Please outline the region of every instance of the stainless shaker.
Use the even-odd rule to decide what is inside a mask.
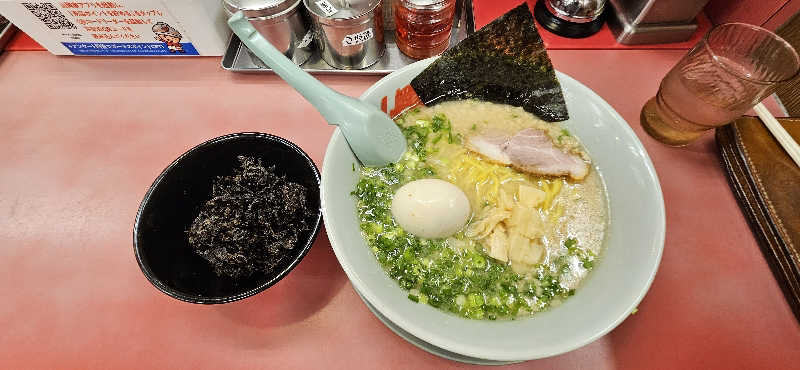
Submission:
[[[620,44],[644,44],[678,42],[689,40],[698,28],[696,17],[710,0],[610,0],[609,3],[614,11],[609,13],[608,23],[610,29]]]
[[[382,0],[303,0],[313,21],[314,33],[314,38],[322,59],[331,66],[338,69],[360,69],[365,68],[377,62],[385,52],[382,6]]]
[[[241,10],[256,30],[268,41],[286,56],[298,65],[302,65],[310,56],[312,52],[312,33],[307,26],[303,10],[300,6],[301,0],[223,0],[223,7],[229,16]],[[262,67],[267,68],[259,58],[251,54],[252,61]]]
[[[604,22],[604,13],[606,0],[539,0],[534,9],[534,15],[538,22],[546,29],[558,35],[573,38],[581,38],[590,36],[600,30]]]

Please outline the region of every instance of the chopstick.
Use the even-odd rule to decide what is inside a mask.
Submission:
[[[753,109],[758,115],[768,129],[781,145],[798,166],[800,166],[800,146],[790,135],[762,103],[758,103]]]

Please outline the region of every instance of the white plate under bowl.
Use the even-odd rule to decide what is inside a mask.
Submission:
[[[606,334],[625,319],[645,295],[655,275],[661,258],[665,234],[665,214],[662,194],[656,173],[646,152],[629,126],[612,107],[590,89],[563,73],[556,73],[562,86],[571,119],[561,123],[581,140],[606,184],[609,202],[609,223],[604,250],[598,263],[575,294],[559,306],[530,318],[511,321],[485,321],[464,319],[429,306],[412,302],[394,280],[385,273],[360,233],[354,198],[350,194],[358,180],[358,162],[339,130],[335,131],[328,145],[323,164],[321,192],[321,199],[326,229],[334,251],[343,269],[354,286],[385,318],[413,336],[442,349],[465,356],[494,361],[521,361],[557,355],[585,345]],[[389,108],[396,90],[405,86],[435,59],[428,59],[410,65],[383,78],[364,93],[361,99],[377,106],[383,97],[389,96]]]
[[[432,345],[410,334],[390,321],[384,316],[368,301],[364,298],[362,294],[355,289],[357,293],[370,311],[385,325],[396,334],[410,343],[423,350],[435,355],[451,360],[470,364],[483,365],[504,365],[517,363],[520,361],[498,361],[486,360],[478,358],[470,357],[451,352]]]

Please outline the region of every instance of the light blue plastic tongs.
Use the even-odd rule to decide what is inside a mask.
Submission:
[[[300,68],[295,63],[284,56],[259,33],[244,16],[243,11],[238,11],[229,18],[228,25],[244,44],[279,76],[308,100],[321,114],[329,124],[338,126],[356,156],[365,166],[378,167],[396,162],[406,150],[406,140],[397,125],[383,112],[376,107],[357,99],[346,96],[331,89]]]

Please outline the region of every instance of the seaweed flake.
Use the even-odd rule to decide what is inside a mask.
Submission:
[[[246,277],[258,272],[269,273],[281,264],[296,245],[301,235],[312,228],[306,220],[308,189],[302,185],[287,181],[286,177],[275,174],[275,166],[265,168],[259,159],[239,155],[239,167],[235,169],[233,175],[217,177],[212,188],[212,197],[203,206],[188,231],[189,244],[198,254],[212,265],[217,275],[235,278]]]

